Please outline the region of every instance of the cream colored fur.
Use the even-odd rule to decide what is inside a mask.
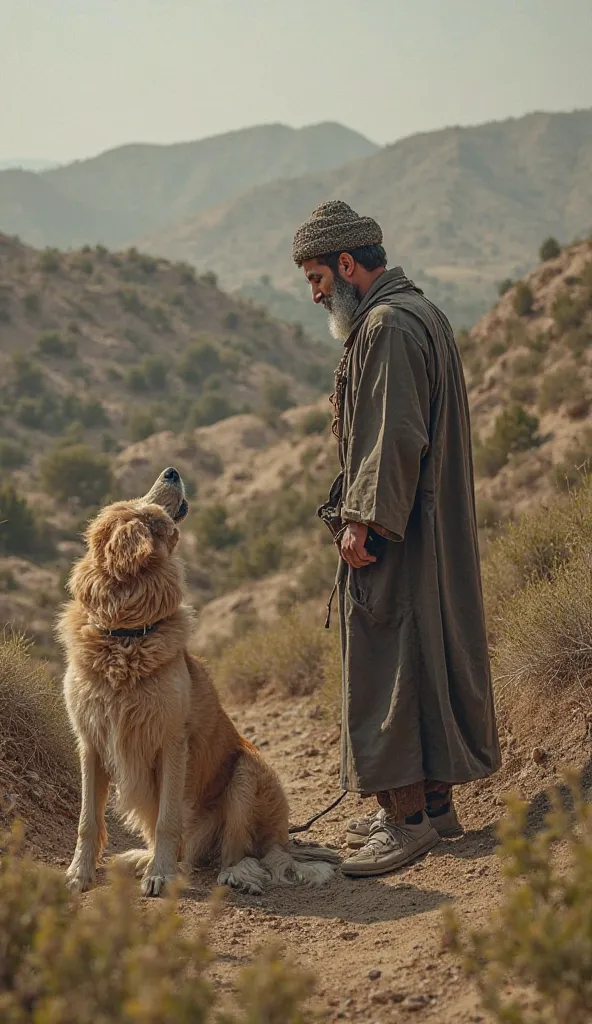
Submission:
[[[178,873],[181,859],[187,871],[210,861],[220,864],[219,883],[233,885],[258,894],[266,884],[321,884],[332,875],[337,857],[330,851],[289,844],[287,801],[278,778],[254,746],[240,735],[222,707],[205,665],[187,651],[194,615],[183,599],[182,567],[175,551],[179,531],[168,512],[149,497],[137,501],[116,503],[103,510],[87,530],[87,553],[73,568],[69,586],[73,598],[61,615],[58,632],[67,657],[64,691],[68,712],[78,742],[82,781],[82,799],[77,846],[67,874],[70,887],[83,892],[94,883],[96,866],[106,842],[105,809],[110,782],[115,783],[118,807],[127,824],[143,837],[147,849],[129,851],[120,858],[142,876],[142,893],[157,896]],[[117,638],[105,634],[108,629],[141,627],[159,621],[157,628],[139,638]]]

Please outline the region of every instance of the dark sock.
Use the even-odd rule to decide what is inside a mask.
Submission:
[[[423,811],[419,811],[412,815],[406,816],[405,823],[411,825],[418,825],[422,823],[423,817]]]
[[[427,807],[427,811],[428,817],[432,818],[436,818],[450,812],[451,803],[447,803],[435,809]]]

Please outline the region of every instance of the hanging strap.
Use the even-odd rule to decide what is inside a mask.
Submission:
[[[315,822],[335,808],[344,798],[348,792],[347,790],[341,793],[329,806],[314,815],[303,824],[289,827],[289,834],[298,833],[308,831]]]

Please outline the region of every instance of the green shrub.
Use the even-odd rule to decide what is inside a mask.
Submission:
[[[39,314],[41,307],[41,302],[39,294],[36,292],[28,291],[23,298],[23,304],[27,313],[33,315]]]
[[[538,373],[544,361],[544,353],[536,350],[531,350],[525,353],[518,353],[515,357],[512,363],[512,371],[515,377],[531,377]]]
[[[592,810],[572,777],[570,803],[575,805],[575,814],[571,813],[559,792],[553,794],[552,809],[541,832],[533,837],[527,831],[528,804],[514,796],[507,799],[507,813],[500,823],[498,855],[501,861],[504,881],[501,903],[490,915],[485,925],[466,934],[453,911],[447,911],[445,937],[447,946],[462,956],[465,973],[477,983],[484,1006],[500,1024],[557,1024],[568,1021],[572,1024],[587,1024],[592,1018],[592,979],[590,968],[592,957]],[[564,853],[559,862],[555,854],[559,842]]]
[[[84,507],[96,507],[113,492],[114,482],[108,458],[103,453],[97,453],[86,444],[76,444],[64,447],[58,446],[48,452],[44,457],[41,464],[41,476],[46,491],[54,498],[66,501],[72,498],[77,499]]]
[[[189,384],[199,384],[212,374],[219,372],[222,367],[219,349],[211,342],[205,340],[193,343],[186,348],[179,361],[178,371],[180,376]]]
[[[538,403],[540,411],[544,413],[550,410],[556,410],[565,402],[581,395],[582,391],[582,384],[580,376],[576,367],[572,365],[566,365],[558,368],[554,371],[545,375],[542,380],[539,391],[539,399]]]
[[[568,331],[565,336],[565,343],[576,359],[580,359],[584,353],[592,344],[592,327],[586,325],[582,325]]]
[[[107,426],[110,421],[105,408],[99,399],[89,399],[76,405],[75,410],[77,416],[84,427],[91,429]]]
[[[529,285],[522,281],[517,284],[515,289],[514,304],[514,309],[518,316],[524,316],[528,315],[532,312],[534,303],[534,297],[531,289]]]
[[[165,391],[168,386],[168,379],[169,361],[162,356],[148,356],[137,366],[131,368],[127,376],[127,384],[130,389],[137,392],[148,391]]]
[[[14,385],[14,389],[17,396],[25,396],[36,397],[44,390],[45,378],[42,368],[38,364],[22,353],[14,353],[11,360]]]
[[[190,419],[190,426],[207,426],[219,421],[235,415],[237,410],[234,408],[226,397],[216,392],[205,392],[199,400],[193,404]]]
[[[94,270],[94,263],[91,257],[85,253],[82,253],[74,259],[72,264],[74,268],[89,276],[93,274]]]
[[[127,421],[127,433],[131,442],[140,442],[151,436],[157,432],[157,426],[154,419],[150,413],[142,410],[137,410],[132,412]]]
[[[142,315],[146,308],[136,289],[130,288],[118,290],[118,297],[124,311],[134,315]]]
[[[239,580],[247,578],[257,579],[277,570],[281,564],[283,549],[283,544],[280,537],[267,534],[262,534],[252,539],[249,544],[244,544],[238,552],[233,556],[232,571],[235,577]]]
[[[196,278],[196,273],[195,269],[192,265],[185,262],[179,262],[175,264],[175,268],[178,272],[181,278],[181,281],[185,284],[190,284],[194,282]]]
[[[23,446],[18,442],[9,438],[0,438],[0,468],[7,469],[11,469],[18,468],[26,463],[28,458],[27,454]]]
[[[207,506],[202,506],[193,519],[199,545],[219,550],[236,545],[241,537],[240,532],[228,524],[228,516],[226,508],[220,503]]]
[[[475,445],[475,471],[480,475],[495,476],[506,463],[511,454],[527,450],[538,445],[538,418],[529,414],[520,403],[513,403],[505,408],[498,416],[491,435],[484,443]]]
[[[586,312],[586,303],[582,300],[575,297],[570,292],[562,292],[556,296],[552,306],[551,312],[558,329],[563,332],[581,326]]]
[[[235,330],[239,325],[240,319],[237,313],[233,311],[229,311],[224,315],[223,322],[224,326],[231,330]]]
[[[19,495],[13,484],[0,484],[0,552],[4,555],[18,555],[30,557],[40,548],[40,533],[35,514],[25,498]]]
[[[539,251],[539,257],[542,262],[557,258],[561,253],[561,247],[557,240],[552,237],[548,237],[542,244]]]
[[[71,900],[65,887],[62,872],[37,864],[22,852],[21,832],[17,827],[3,844],[7,850],[0,863],[0,943],[2,970],[0,985],[0,1015],[7,1024],[25,1024],[28,1020],[58,1024],[222,1024],[304,1024],[302,1005],[312,988],[312,979],[283,960],[275,946],[265,950],[239,975],[236,1000],[240,1010],[220,1005],[216,989],[206,974],[213,957],[207,945],[207,925],[188,936],[178,908],[177,895],[149,909],[137,900],[135,882],[120,871],[111,871],[111,884],[93,894],[92,901]],[[212,903],[210,922],[217,912],[218,899]]]
[[[265,410],[271,410],[277,412],[281,412],[291,407],[295,404],[290,394],[289,384],[285,381],[279,380],[268,380],[264,386],[262,393],[263,406]]]
[[[61,268],[61,256],[58,250],[53,248],[47,248],[39,255],[39,268],[46,273],[55,273]]]
[[[499,283],[497,288],[499,297],[501,297],[507,293],[513,286],[514,288],[514,283],[512,279],[506,278]]]
[[[508,349],[508,346],[506,342],[501,340],[494,340],[489,346],[487,351],[488,357],[492,360],[498,359],[506,353]]]
[[[37,343],[37,349],[40,354],[46,356],[52,356],[64,358],[71,358],[76,356],[78,347],[76,339],[72,338],[63,339],[58,332],[53,331],[42,334]]]
[[[309,411],[301,421],[299,425],[301,431],[305,436],[315,434],[323,433],[333,418],[330,412],[318,409],[314,409]]]
[[[511,401],[529,405],[534,403],[536,396],[536,388],[534,383],[526,377],[520,377],[510,383],[508,395]]]

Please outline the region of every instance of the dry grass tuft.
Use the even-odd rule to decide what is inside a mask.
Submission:
[[[592,808],[581,796],[573,779],[571,785],[575,814],[569,813],[557,792],[553,809],[542,832],[533,837],[526,836],[527,804],[515,798],[509,800],[508,814],[501,822],[498,854],[502,862],[505,883],[501,903],[481,929],[464,932],[454,911],[449,909],[446,914],[445,945],[462,956],[465,973],[476,980],[484,1006],[500,1024],[557,1024],[568,1021],[572,1024],[587,1024],[592,1018],[592,977],[590,969],[592,954]],[[567,854],[567,867],[553,855],[559,841]]]
[[[64,775],[78,777],[73,740],[60,691],[47,674],[45,667],[30,657],[31,644],[22,636],[6,631],[0,638],[0,704],[2,711],[0,718],[0,762],[34,770],[48,780],[61,780]]]
[[[332,664],[336,656],[337,635],[335,630],[328,632],[313,622],[303,611],[293,610],[270,625],[253,629],[233,643],[213,665],[215,682],[225,695],[242,702],[252,701],[263,687],[272,685],[285,696],[302,696],[321,689],[333,671]]]
[[[0,863],[0,1019],[7,1024],[22,1024],[31,1020],[56,1024],[213,1024],[303,1024],[305,1019],[301,1007],[312,986],[312,980],[283,960],[276,949],[265,950],[239,977],[235,1004],[223,1003],[206,972],[214,957],[208,947],[206,927],[188,937],[174,897],[149,908],[134,899],[133,880],[114,872],[111,885],[95,892],[91,901],[70,900],[62,875],[23,856],[20,832],[16,827],[4,843]],[[212,917],[218,908],[213,900]]]

